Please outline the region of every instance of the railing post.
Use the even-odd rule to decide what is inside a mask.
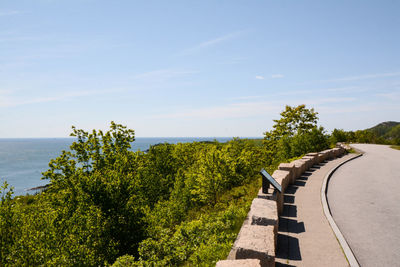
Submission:
[[[269,186],[271,183],[273,187],[281,193],[282,192],[282,188],[280,184],[264,169],[263,168],[260,172],[260,173],[262,177],[262,192],[265,194],[269,193],[268,192]]]
[[[265,176],[261,173],[262,179],[262,193],[267,194],[268,192],[268,188],[269,190],[270,183]]]

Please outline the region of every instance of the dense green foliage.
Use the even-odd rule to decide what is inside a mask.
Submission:
[[[330,141],[333,143],[340,142],[367,143],[383,144],[396,145],[400,145],[400,123],[396,122],[383,122],[371,128],[364,130],[350,131],[346,131],[339,129],[334,129],[330,137]]]
[[[384,136],[387,139],[396,140],[394,141],[398,144],[400,144],[400,124],[398,124],[390,129]]]
[[[378,136],[385,136],[389,137],[390,135],[391,130],[397,127],[397,130],[400,125],[400,122],[388,121],[387,122],[383,122],[371,128],[367,129],[367,130],[372,132]]]
[[[290,158],[297,157],[311,151],[320,151],[329,147],[328,137],[325,133],[323,127],[317,125],[318,117],[314,109],[307,109],[304,104],[296,107],[286,106],[285,110],[280,114],[281,118],[278,120],[274,120],[273,130],[265,132],[264,142],[267,150],[273,157],[276,162],[279,162]]]
[[[276,120],[274,130],[267,132],[265,141],[234,139],[226,143],[212,142],[197,142],[181,144],[161,144],[150,147],[147,153],[130,151],[130,143],[134,141],[134,131],[112,122],[108,132],[97,131],[87,132],[73,128],[72,135],[77,138],[68,151],[63,151],[60,156],[49,163],[49,170],[43,173],[44,179],[49,179],[49,187],[39,195],[12,198],[12,192],[5,184],[1,191],[0,214],[0,240],[1,244],[0,265],[34,266],[38,265],[85,266],[112,265],[116,266],[213,265],[218,260],[226,257],[230,250],[251,203],[260,186],[259,170],[266,167],[270,172],[280,162],[309,152],[325,149],[328,145],[328,139],[322,127],[317,126],[317,113],[302,106],[286,108],[280,120]]]
[[[0,210],[1,222],[1,265],[79,265],[90,266],[111,264],[120,256],[126,255],[138,265],[177,265],[185,263],[197,264],[201,262],[211,264],[227,255],[246,214],[251,201],[260,186],[257,171],[269,163],[263,148],[256,141],[236,139],[224,144],[216,142],[176,144],[163,144],[151,147],[147,153],[129,151],[130,144],[134,139],[134,132],[112,122],[109,132],[94,131],[90,133],[73,128],[73,134],[78,140],[71,145],[70,151],[63,151],[61,155],[49,163],[50,169],[42,174],[50,183],[46,191],[35,196],[11,198],[12,191],[3,188]]]

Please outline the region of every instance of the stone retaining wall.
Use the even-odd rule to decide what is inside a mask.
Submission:
[[[283,210],[283,198],[286,188],[291,184],[305,172],[310,169],[313,165],[321,163],[327,160],[342,156],[346,151],[346,147],[342,144],[338,143],[336,148],[313,153],[306,154],[303,158],[287,163],[281,163],[278,168],[271,176],[282,186],[282,194],[270,186],[267,193],[263,193],[261,188],[257,197],[253,201],[249,212],[242,226],[235,242],[227,259],[217,262],[216,267],[231,266],[275,266],[275,254],[277,243],[278,224],[279,216]]]

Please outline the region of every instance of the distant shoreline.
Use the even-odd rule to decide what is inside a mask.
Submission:
[[[265,138],[261,136],[259,137],[240,137],[234,136],[236,137],[224,136],[215,136],[217,137],[211,136],[206,136],[204,137],[135,137],[135,139],[226,139],[230,138],[231,139],[235,138],[244,139],[262,139]],[[59,140],[62,139],[73,140],[77,138],[75,137],[0,137],[0,140],[40,140],[47,139],[47,140],[51,139],[55,139]]]
[[[68,151],[70,146],[76,139],[75,137],[59,138],[51,137],[53,138],[0,138],[0,182],[7,181],[10,185],[14,187],[14,191],[15,195],[24,195],[27,193],[31,194],[45,186],[46,181],[41,180],[42,173],[48,169],[48,164],[51,159],[54,159],[60,155],[62,150]],[[168,143],[172,144],[192,142],[217,141],[223,143],[234,139],[234,137],[183,137],[179,138],[169,137],[138,137],[131,144],[131,151],[146,151],[151,145]],[[256,139],[260,140],[263,138],[253,137],[239,137],[239,139]]]

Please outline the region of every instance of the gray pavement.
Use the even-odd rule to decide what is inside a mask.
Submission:
[[[331,266],[335,267],[348,266],[348,263],[334,234],[324,214],[321,202],[321,189],[325,176],[335,167],[341,163],[353,157],[353,155],[347,155],[340,158],[332,160],[319,165],[316,165],[297,179],[295,183],[287,188],[284,195],[284,209],[279,219],[278,242],[276,258],[276,266]]]
[[[394,150],[387,146],[366,144],[356,144],[352,146],[365,152],[363,156],[347,163],[340,167],[332,176],[329,183],[327,196],[332,215],[337,225],[341,231],[361,266],[400,266],[400,150]]]

